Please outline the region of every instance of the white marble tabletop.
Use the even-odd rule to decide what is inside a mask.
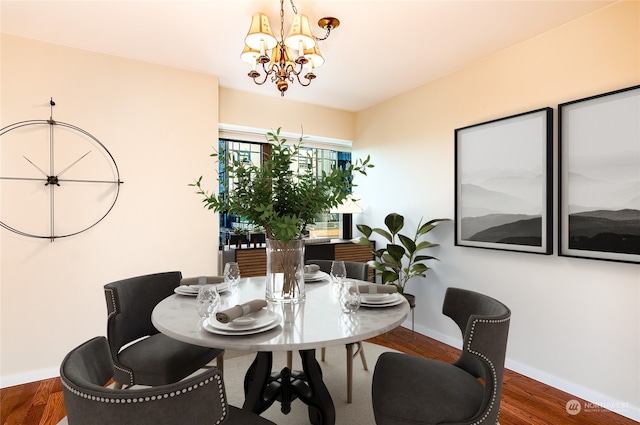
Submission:
[[[279,313],[282,317],[281,324],[273,329],[265,332],[249,335],[216,335],[204,329],[202,320],[197,313],[195,297],[173,295],[160,302],[155,308],[152,314],[152,322],[159,331],[173,338],[196,345],[226,349],[258,351],[287,351],[316,349],[328,346],[348,344],[376,336],[391,330],[401,324],[407,316],[410,309],[406,299],[396,306],[380,308],[361,307],[356,313],[349,315],[342,313],[329,280],[316,283],[306,283],[306,300],[299,304],[290,304],[268,303],[267,309]],[[265,299],[265,285],[263,277],[242,278],[235,291],[221,293],[221,310],[255,299]]]

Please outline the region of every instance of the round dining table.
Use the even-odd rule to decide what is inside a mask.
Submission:
[[[328,274],[326,279],[305,284],[306,299],[298,303],[267,303],[266,309],[278,316],[278,325],[267,326],[264,331],[253,333],[244,332],[229,334],[216,333],[216,329],[198,315],[195,297],[176,294],[165,299],[156,306],[152,314],[152,322],[159,331],[175,339],[200,346],[258,352],[246,374],[244,383],[245,401],[242,407],[259,414],[269,408],[274,402],[280,401],[282,413],[289,413],[291,401],[298,399],[308,405],[310,422],[315,425],[335,425],[335,408],[330,395],[322,379],[322,371],[315,357],[315,349],[338,345],[349,345],[387,332],[399,326],[406,318],[410,310],[408,302],[400,295],[396,305],[391,306],[375,305],[368,307],[361,306],[354,314],[344,314],[339,306],[336,285],[330,282]],[[265,299],[265,277],[260,277],[242,278],[235,289],[222,292],[219,311],[257,299]],[[277,351],[298,351],[302,361],[302,371],[292,371],[285,367],[280,373],[272,373],[273,354]],[[359,282],[364,285],[368,282]]]

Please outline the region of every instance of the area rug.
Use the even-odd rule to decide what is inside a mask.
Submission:
[[[324,362],[320,361],[320,350],[317,351],[317,357],[322,369],[325,383],[332,397],[336,411],[336,425],[346,425],[375,424],[371,403],[371,385],[373,372],[377,359],[381,353],[395,350],[369,343],[363,343],[364,349],[369,370],[364,371],[359,355],[354,359],[353,376],[353,400],[351,404],[347,403],[346,378],[346,350],[344,346],[339,346],[327,348]],[[229,404],[241,407],[244,400],[243,384],[245,372],[255,357],[255,353],[227,350],[225,354],[224,367],[224,378]],[[276,402],[266,411],[260,415],[279,425],[298,425],[309,424],[307,405],[296,399],[291,406],[291,411],[287,416],[280,411],[280,404]],[[273,370],[280,370],[286,366],[286,352],[275,352],[273,362]],[[302,370],[299,355],[294,352],[293,361],[293,370]],[[57,425],[67,425],[66,417]]]

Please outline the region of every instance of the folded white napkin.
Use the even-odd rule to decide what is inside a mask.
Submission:
[[[220,276],[201,276],[197,277],[182,278],[179,285],[196,285],[215,284],[224,283],[224,277]]]
[[[254,312],[258,311],[263,308],[267,306],[267,302],[265,300],[258,299],[247,302],[241,305],[237,305],[231,308],[216,313],[216,318],[218,322],[224,323],[228,323],[244,315]]]
[[[361,294],[388,294],[397,293],[397,287],[394,285],[366,284],[368,285],[359,285],[358,288]]]

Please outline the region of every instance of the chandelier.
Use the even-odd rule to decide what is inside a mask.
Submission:
[[[291,5],[295,15],[292,22],[288,35],[284,38],[284,0],[280,0],[280,40],[276,39],[271,30],[268,18],[263,12],[253,13],[250,29],[245,39],[245,46],[240,58],[252,65],[252,70],[247,74],[258,85],[262,85],[270,78],[275,84],[283,97],[290,84],[297,80],[300,85],[307,87],[315,77],[314,69],[322,65],[324,60],[318,47],[318,42],[328,38],[332,29],[338,27],[340,23],[337,18],[326,17],[319,20],[317,24],[327,32],[323,38],[316,37],[310,32],[309,19],[305,14],[299,14],[292,0]],[[259,71],[260,67],[263,74]]]

